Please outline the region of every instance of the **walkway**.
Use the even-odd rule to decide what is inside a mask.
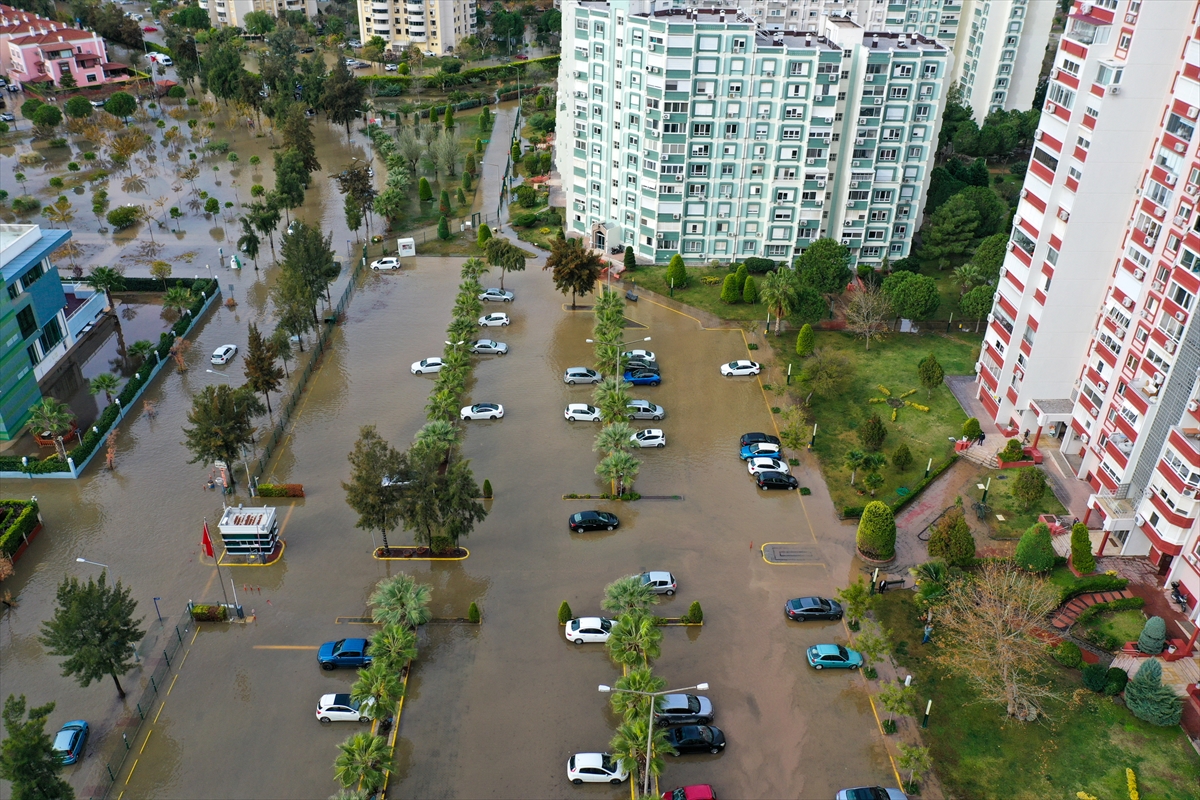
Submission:
[[[1061,607],[1051,619],[1051,625],[1056,631],[1065,632],[1085,609],[1098,603],[1107,603],[1115,600],[1132,598],[1133,594],[1126,588],[1118,591],[1089,593],[1073,598]]]
[[[499,216],[502,205],[507,199],[506,182],[504,178],[504,172],[510,157],[511,143],[517,116],[517,103],[501,104],[493,107],[494,123],[480,167],[481,174],[479,188],[476,198],[475,210],[480,211],[487,217]]]
[[[1168,662],[1159,657],[1155,657],[1162,667],[1162,683],[1171,688],[1178,696],[1187,697],[1187,687],[1192,684],[1200,682],[1200,660],[1194,657]],[[1120,655],[1113,660],[1111,667],[1124,670],[1131,678],[1136,675],[1141,666],[1147,659],[1142,657]]]

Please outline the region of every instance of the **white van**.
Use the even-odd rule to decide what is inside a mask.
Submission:
[[[170,56],[161,53],[151,52],[147,56],[151,63],[152,63],[164,66],[173,66],[173,61]]]

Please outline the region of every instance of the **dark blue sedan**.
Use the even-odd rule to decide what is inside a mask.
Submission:
[[[660,384],[661,380],[660,374],[654,370],[643,368],[638,368],[626,371],[623,377],[626,382],[635,385],[645,385],[656,386]]]
[[[56,734],[53,743],[53,748],[65,765],[75,764],[82,757],[84,748],[89,731],[89,725],[84,719],[67,722]]]
[[[324,643],[320,648],[318,654],[318,661],[323,670],[331,670],[342,667],[356,668],[369,665],[374,658],[368,653],[369,640],[361,638],[347,638],[337,641]]]

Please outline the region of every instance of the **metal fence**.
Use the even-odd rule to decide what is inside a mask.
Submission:
[[[142,669],[136,674],[137,688],[127,688],[125,707],[111,731],[94,754],[103,767],[96,785],[86,787],[82,795],[92,798],[104,798],[108,796],[134,746],[139,733],[147,719],[152,721],[161,709],[161,699],[170,688],[172,671],[177,668],[182,658],[180,651],[188,643],[195,624],[185,607],[175,622],[169,617],[163,618],[157,627],[152,626],[153,640],[148,634],[139,647],[137,656]]]

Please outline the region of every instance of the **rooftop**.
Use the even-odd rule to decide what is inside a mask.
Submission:
[[[16,277],[26,271],[31,264],[46,257],[72,236],[69,229],[42,229],[37,225],[0,224],[0,277],[6,285]]]

